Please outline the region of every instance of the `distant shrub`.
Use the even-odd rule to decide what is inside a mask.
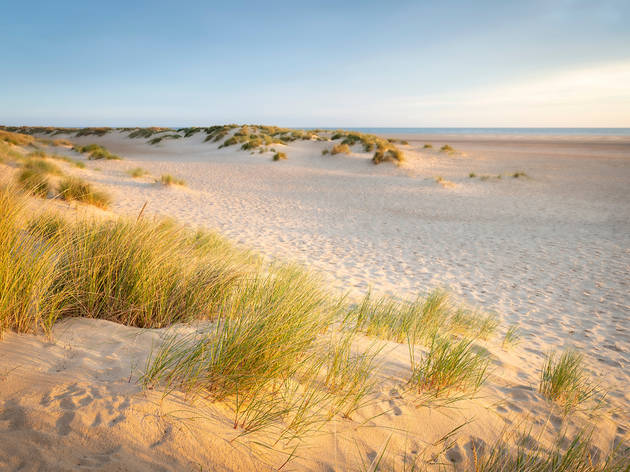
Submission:
[[[518,172],[513,173],[512,177],[515,178],[523,177],[527,177],[527,174],[525,172],[521,171],[516,171]]]
[[[469,178],[475,178],[476,176],[477,175],[473,172],[472,172],[470,173],[469,174]]]
[[[285,160],[288,158],[284,152],[276,152],[278,153],[274,154],[273,159],[274,161]]]
[[[454,150],[450,145],[446,144],[440,148],[440,151],[445,152],[454,152]]]
[[[147,171],[139,167],[137,167],[127,171],[128,175],[129,175],[134,178],[137,178],[143,176],[147,174]]]
[[[331,149],[330,153],[331,155],[342,154],[350,154],[350,149],[348,145],[346,144],[337,144]]]
[[[329,154],[330,151],[328,149],[324,149],[323,151],[322,149],[322,155],[326,155]]]
[[[111,160],[120,160],[121,157],[110,152],[104,147],[100,145],[96,144],[90,144],[91,145],[82,146],[74,149],[81,153],[88,153],[88,160],[98,160],[102,159]]]
[[[389,149],[385,151],[379,149],[375,153],[372,159],[374,164],[379,164],[385,162],[393,162],[399,164],[404,161],[404,157],[402,152],[398,149]]]
[[[432,144],[424,144],[423,147],[425,149],[431,149],[433,148]]]
[[[69,147],[73,146],[73,143],[65,139],[56,139],[52,142],[54,146],[60,146]]]
[[[184,186],[187,184],[184,180],[176,178],[173,176],[169,174],[165,174],[160,177],[159,181],[162,185],[169,186],[175,185]]]

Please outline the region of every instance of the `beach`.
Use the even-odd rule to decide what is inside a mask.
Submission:
[[[548,445],[553,433],[587,424],[586,417],[560,418],[537,392],[541,365],[549,351],[572,348],[583,354],[589,375],[607,392],[605,412],[596,419],[598,448],[629,441],[630,424],[630,136],[420,135],[386,135],[397,140],[406,158],[399,166],[389,163],[374,165],[369,154],[354,146],[349,154],[322,155],[330,141],[300,140],[278,146],[288,158],[274,162],[271,152],[257,153],[204,141],[203,133],[152,144],[116,129],[103,136],[58,136],[79,145],[96,143],[121,156],[123,160],[85,160],[85,168],[63,168],[111,194],[111,213],[136,218],[169,217],[190,227],[213,230],[269,259],[295,262],[321,275],[332,292],[355,304],[369,291],[409,301],[441,288],[463,305],[500,319],[499,334],[516,325],[522,336],[519,345],[507,351],[495,343],[481,343],[492,357],[491,377],[475,399],[465,399],[456,410],[416,406],[397,391],[405,381],[408,348],[403,344],[387,341],[376,400],[358,415],[357,426],[338,421],[286,467],[292,470],[357,470],[357,455],[376,456],[394,429],[408,432],[393,439],[397,447],[425,448],[460,471],[471,465],[478,444],[490,445],[504,428],[540,418],[538,443]],[[16,470],[34,447],[49,452],[38,455],[24,470],[58,466],[59,470],[124,470],[133,456],[133,470],[193,470],[192,463],[218,470],[249,470],[253,467],[277,467],[283,460],[271,453],[267,463],[245,446],[230,443],[231,426],[218,414],[185,428],[172,412],[183,410],[187,399],[146,392],[136,382],[154,344],[160,340],[160,331],[131,328],[104,321],[74,318],[57,323],[52,337],[8,333],[0,344],[0,381],[3,454],[16,447],[15,459],[0,464]],[[183,180],[186,185],[160,186],[154,181],[165,173]],[[439,439],[464,421],[463,434],[444,446]],[[57,147],[54,152],[77,159],[85,159],[69,147]],[[50,456],[55,447],[63,447],[63,463]],[[140,166],[147,174],[134,178],[127,172]],[[110,444],[100,443],[110,433]],[[453,151],[439,150],[447,143]]]

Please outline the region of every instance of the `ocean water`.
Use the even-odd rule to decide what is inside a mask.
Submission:
[[[529,127],[525,128],[465,128],[451,127],[433,128],[413,127],[393,128],[387,127],[337,128],[320,128],[321,129],[344,129],[373,134],[444,134],[467,135],[528,135],[579,136],[630,136],[630,128],[533,128]]]

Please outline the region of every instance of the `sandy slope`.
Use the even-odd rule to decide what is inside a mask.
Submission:
[[[467,419],[475,419],[439,458],[463,465],[470,459],[471,443],[492,442],[501,428],[534,419],[552,432],[568,427],[535,392],[543,353],[552,348],[575,346],[586,354],[593,373],[609,390],[613,408],[598,420],[599,447],[628,437],[630,426],[630,298],[628,289],[630,270],[630,140],[620,138],[421,137],[409,136],[408,162],[402,169],[389,165],[373,166],[366,155],[320,156],[325,143],[296,142],[287,147],[288,161],[273,163],[269,157],[203,143],[201,135],[152,146],[115,134],[73,140],[83,143],[99,142],[125,157],[124,161],[88,162],[88,170],[70,170],[108,189],[114,197],[114,211],[136,214],[147,201],[146,214],[170,215],[190,224],[214,228],[268,255],[301,261],[325,274],[334,286],[358,296],[372,286],[374,290],[408,297],[443,285],[465,302],[497,312],[507,323],[518,322],[524,333],[523,343],[511,353],[488,346],[493,354],[495,370],[480,399],[443,410],[418,409],[395,393],[408,369],[407,347],[392,345],[384,361],[382,388],[373,406],[363,416],[381,415],[364,428],[341,424],[308,447],[292,467],[342,470],[356,466],[359,456],[373,457],[395,427],[409,434],[395,434],[396,448],[435,452],[444,446],[427,446]],[[143,332],[98,321],[70,320],[55,328],[54,344],[37,337],[10,335],[0,346],[1,458],[16,469],[21,461],[35,469],[42,468],[122,470],[137,468],[194,469],[193,463],[248,470],[254,467],[244,449],[225,442],[232,436],[225,411],[195,425],[206,433],[200,435],[164,413],[182,408],[171,398],[160,404],[153,394],[142,393],[135,382],[157,332]],[[155,177],[167,172],[187,180],[188,188],[161,188],[150,178],[132,179],[124,171],[141,165]],[[452,155],[420,149],[423,142],[449,143],[462,152]],[[501,179],[469,179],[468,174],[504,174]],[[531,178],[507,178],[518,169],[526,172]],[[282,456],[270,454],[269,463],[282,464]],[[436,183],[437,175],[455,184],[446,186]]]

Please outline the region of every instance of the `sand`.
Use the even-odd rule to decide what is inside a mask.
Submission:
[[[497,314],[503,321],[502,330],[517,322],[524,334],[521,344],[508,352],[488,344],[493,357],[493,374],[477,399],[460,403],[456,409],[418,408],[396,393],[408,370],[407,347],[388,343],[378,395],[362,416],[367,422],[362,428],[360,417],[312,441],[288,469],[349,470],[375,455],[396,427],[395,448],[421,450],[462,467],[471,459],[471,444],[490,444],[504,427],[534,420],[551,433],[580,424],[581,418],[559,419],[536,391],[543,356],[548,350],[574,346],[586,355],[591,374],[609,391],[609,406],[597,421],[598,447],[628,439],[630,395],[630,201],[630,138],[610,137],[405,136],[407,161],[400,169],[390,164],[374,166],[366,153],[322,157],[321,150],[331,144],[297,141],[283,148],[289,160],[274,163],[269,153],[259,155],[202,142],[202,135],[150,145],[115,132],[102,137],[72,138],[82,144],[96,142],[125,157],[124,161],[90,161],[85,170],[67,169],[108,190],[113,195],[113,212],[136,215],[146,202],[145,215],[168,215],[191,225],[212,228],[266,255],[300,262],[324,274],[331,286],[356,298],[370,289],[409,298],[437,287],[447,288],[459,301]],[[160,332],[133,329],[95,320],[68,320],[57,326],[51,339],[10,334],[0,345],[0,445],[0,468],[32,470],[137,470],[198,470],[197,463],[213,470],[246,470],[282,464],[282,454],[264,454],[230,442],[229,417],[220,411],[188,428],[167,412],[183,408],[181,399],[156,399],[157,392],[143,392],[136,380]],[[184,179],[188,186],[163,188],[152,181],[165,172]],[[449,430],[474,417],[451,444],[432,445]],[[138,180],[128,176],[125,170],[140,166],[151,174]],[[458,150],[453,155],[436,151],[445,142]],[[512,178],[515,171],[525,171],[526,177]],[[434,150],[422,149],[423,143],[433,143]],[[536,439],[544,445],[548,433]]]

